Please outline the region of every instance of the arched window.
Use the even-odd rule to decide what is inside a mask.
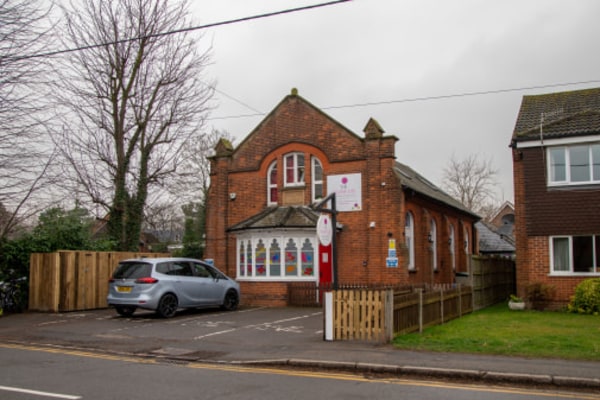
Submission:
[[[469,233],[467,228],[465,226],[464,228],[464,234],[463,232],[464,238],[464,249],[465,255],[469,255]]]
[[[318,200],[323,198],[323,169],[320,160],[315,157],[312,157],[311,161],[311,165],[312,171],[311,169],[312,183],[312,201],[314,202]]]
[[[415,270],[415,255],[414,232],[414,220],[413,216],[411,212],[407,212],[405,216],[405,243],[408,250],[408,270]]]
[[[305,168],[304,153],[291,153],[284,156],[284,168],[285,166],[284,179],[285,177],[284,183],[286,187],[293,186],[300,186],[304,185],[305,179]]]
[[[455,245],[455,229],[453,224],[450,224],[449,231],[449,252],[450,252],[452,271],[456,270],[456,266]]]
[[[277,205],[278,201],[278,188],[277,184],[278,179],[277,172],[277,161],[274,161],[269,167],[267,174],[267,189],[268,205]]]
[[[432,250],[432,268],[435,272],[438,268],[437,257],[437,228],[436,223],[434,219],[432,219],[431,222],[430,237],[429,239],[431,244]]]

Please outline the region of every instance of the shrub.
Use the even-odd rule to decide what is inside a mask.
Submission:
[[[526,297],[530,304],[533,309],[538,310],[543,310],[545,306],[554,296],[555,292],[555,286],[537,282],[530,284],[526,287]]]
[[[600,278],[585,279],[577,285],[574,296],[571,298],[571,302],[568,306],[569,311],[577,313],[598,315],[600,312]]]

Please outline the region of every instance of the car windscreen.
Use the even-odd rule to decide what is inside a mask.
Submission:
[[[152,264],[141,262],[127,262],[125,263],[120,263],[113,275],[113,279],[136,279],[150,276],[152,269]]]

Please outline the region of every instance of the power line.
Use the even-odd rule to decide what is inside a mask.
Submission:
[[[484,95],[497,94],[528,90],[551,88],[585,84],[600,83],[600,80],[589,80],[584,81],[560,83],[502,89],[459,93],[443,95],[439,95],[419,97],[373,102],[348,104],[346,105],[337,105],[321,107],[322,110],[354,108],[393,104],[428,101]],[[254,114],[243,114],[208,118],[208,120],[218,120],[242,118],[261,116],[266,114],[258,112]],[[258,111],[250,107],[247,107],[253,111]]]
[[[483,91],[467,92],[455,94],[441,95],[411,98],[374,102],[362,103],[334,106],[323,107],[322,109],[333,109],[350,108],[380,105],[414,102],[436,100],[464,97],[484,95],[505,93],[526,90],[550,88],[583,84],[600,83],[600,80],[589,80],[589,81],[549,84],[543,85],[514,88],[491,90]]]
[[[191,27],[153,34],[95,44],[73,48],[53,51],[49,52],[34,54],[13,58],[14,61],[36,58],[49,57],[79,51],[92,49],[105,46],[126,43],[143,39],[161,37],[169,35],[211,28],[215,27],[271,17],[319,8],[325,7],[351,1],[352,0],[335,0],[332,1],[299,7],[250,16],[229,20]]]

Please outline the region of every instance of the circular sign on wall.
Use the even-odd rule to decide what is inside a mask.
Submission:
[[[331,217],[327,214],[321,214],[317,222],[317,226],[316,228],[319,241],[323,246],[327,246],[331,244],[333,231]]]

